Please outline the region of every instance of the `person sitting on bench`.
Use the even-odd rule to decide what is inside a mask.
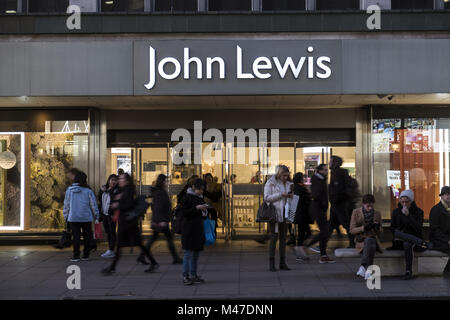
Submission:
[[[432,249],[440,251],[446,253],[450,253],[450,186],[444,186],[441,190],[440,196],[442,200],[431,209],[429,218],[430,224],[430,241],[432,245]],[[443,274],[446,277],[450,277],[450,259],[449,259],[444,269]]]
[[[350,230],[351,234],[355,235],[356,248],[363,254],[361,265],[356,275],[362,277],[366,280],[371,276],[371,272],[367,270],[369,266],[373,265],[374,256],[376,251],[382,252],[378,236],[382,231],[381,218],[381,214],[377,211],[374,210],[375,197],[371,194],[365,194],[362,199],[362,207],[353,210],[350,225]]]
[[[422,238],[424,211],[418,207],[414,201],[414,194],[412,190],[404,190],[400,195],[398,207],[392,212],[391,226],[390,228],[393,234],[393,247],[389,249],[405,250],[406,270],[403,280],[408,280],[412,279],[413,251],[423,251],[427,249],[427,243]]]

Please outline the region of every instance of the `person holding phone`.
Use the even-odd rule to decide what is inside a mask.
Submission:
[[[203,250],[205,241],[204,226],[203,220],[208,216],[208,205],[204,202],[203,193],[205,189],[205,182],[201,179],[198,178],[193,182],[192,187],[187,189],[186,193],[181,203],[181,210],[183,218],[181,228],[181,237],[182,247],[184,251],[183,266],[183,285],[191,285],[195,283],[203,283],[204,279],[197,274],[197,268],[200,251]]]
[[[279,165],[276,170],[276,174],[269,179],[265,185],[264,190],[264,201],[272,203],[276,210],[276,221],[271,223],[269,228],[270,230],[269,265],[269,270],[273,272],[277,270],[275,267],[275,255],[277,239],[278,237],[279,239],[280,270],[290,270],[286,263],[286,235],[287,227],[286,216],[287,214],[284,209],[288,198],[292,198],[294,194],[290,193],[292,183],[290,180],[290,175],[289,168],[284,165]]]

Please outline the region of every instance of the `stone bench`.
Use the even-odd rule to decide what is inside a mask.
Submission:
[[[383,254],[378,252],[375,255],[374,264],[379,266],[381,271],[381,276],[395,276],[404,275],[406,268],[405,264],[404,251],[402,250],[391,250],[393,251],[383,250]],[[449,258],[448,254],[439,251],[431,250],[427,250],[423,252],[414,252],[413,267],[413,274],[418,274],[419,259],[434,258]],[[357,249],[345,248],[340,248],[335,250],[334,255],[338,258],[361,258],[362,256]],[[443,268],[439,270],[442,272]]]

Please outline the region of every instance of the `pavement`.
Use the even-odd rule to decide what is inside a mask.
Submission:
[[[381,277],[381,289],[368,289],[366,282],[355,275],[361,260],[351,258],[337,259],[335,264],[318,264],[319,254],[312,254],[308,262],[298,263],[289,248],[287,262],[292,271],[268,272],[268,244],[262,244],[249,240],[237,240],[229,242],[218,240],[216,244],[202,252],[199,261],[199,273],[207,282],[190,286],[182,286],[181,265],[171,265],[172,260],[165,241],[157,241],[151,250],[161,266],[155,273],[145,273],[146,266],[135,263],[139,249],[123,248],[123,257],[117,267],[117,273],[107,277],[99,272],[111,261],[100,256],[106,248],[104,243],[100,244],[97,252],[92,252],[90,261],[70,262],[71,249],[58,250],[50,246],[35,245],[27,246],[0,246],[0,299],[5,300],[28,299],[183,299],[384,299],[392,298],[433,299],[450,299],[450,281],[440,275],[447,259],[443,258],[419,260],[419,273],[426,273],[408,281],[403,280],[399,277]],[[67,268],[71,265],[79,265],[81,273],[81,289],[69,290],[67,286],[68,275]],[[345,247],[346,241],[330,241],[329,247]],[[175,245],[181,251],[178,240]]]

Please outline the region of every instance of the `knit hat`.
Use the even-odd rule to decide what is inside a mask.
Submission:
[[[413,191],[408,189],[409,190],[404,190],[402,193],[401,191],[400,198],[402,197],[406,197],[409,198],[412,203],[414,200],[414,195]]]

